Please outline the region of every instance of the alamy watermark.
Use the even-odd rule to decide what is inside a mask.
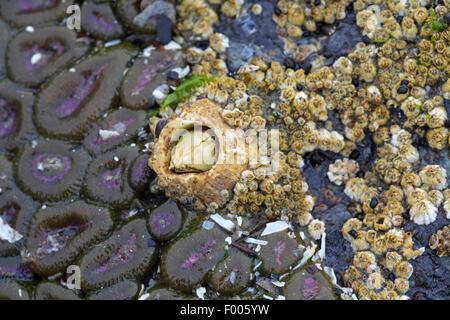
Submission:
[[[205,163],[211,163],[211,154],[205,151],[213,148],[210,144],[214,143],[214,165],[238,165],[248,163],[250,168],[265,166],[268,173],[279,171],[280,155],[279,149],[280,139],[280,132],[276,129],[265,129],[259,130],[251,129],[245,130],[239,129],[227,130],[217,129],[213,130],[204,126],[200,123],[196,123],[192,127],[176,129],[170,138],[172,149],[177,148],[179,143],[182,145],[182,151],[178,150],[178,155],[182,155],[182,159],[177,159],[184,166],[188,166],[197,167]],[[181,139],[182,137],[183,143],[181,144]]]
[[[81,8],[77,5],[71,5],[67,8],[66,13],[70,15],[67,19],[66,24],[67,28],[71,30],[81,31]]]
[[[81,271],[79,266],[75,265],[71,265],[67,267],[66,272],[68,274],[66,284],[68,288],[72,290],[75,289],[80,290],[81,288]]]

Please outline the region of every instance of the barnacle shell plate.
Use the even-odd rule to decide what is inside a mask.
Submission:
[[[199,210],[210,208],[214,209],[222,207],[228,200],[232,189],[243,171],[247,168],[248,157],[244,131],[238,129],[234,129],[227,125],[221,116],[222,108],[207,99],[200,99],[183,107],[182,111],[179,115],[175,112],[168,120],[155,143],[152,155],[149,160],[149,166],[157,173],[159,186],[165,190],[167,196],[176,198],[185,203],[192,202],[195,208]],[[201,172],[176,173],[170,169],[171,151],[176,144],[182,132],[195,127],[212,129],[217,143],[216,161],[209,170]]]

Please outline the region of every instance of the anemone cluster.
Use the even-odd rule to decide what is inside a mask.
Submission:
[[[129,26],[119,24],[111,4],[85,1],[82,6],[84,35],[69,29],[61,20],[66,17],[66,8],[75,1],[1,1],[0,6],[1,19],[0,132],[1,166],[0,211],[2,234],[0,245],[0,295],[4,298],[67,299],[125,299],[136,298],[141,287],[139,281],[152,272],[159,250],[158,244],[153,241],[142,218],[143,205],[136,198],[146,193],[152,174],[147,165],[148,154],[141,152],[148,137],[147,122],[150,107],[154,102],[153,91],[165,78],[170,70],[183,65],[176,50],[159,50],[143,52],[141,42],[103,42],[130,34]],[[70,290],[66,286],[67,268],[72,265],[79,266],[83,278],[81,289]],[[149,68],[135,70],[133,64]],[[96,253],[94,247],[99,244],[103,249]]]
[[[161,299],[238,297],[245,299],[409,299],[415,262],[423,255],[448,256],[448,220],[450,216],[449,159],[449,2],[404,0],[278,1],[275,5],[266,1],[223,0],[141,1],[130,0],[102,1],[30,1],[0,0],[0,289],[0,299]],[[239,165],[219,166],[214,154],[214,139],[204,130],[196,150],[212,156],[196,167],[185,163],[184,145],[168,139],[182,124],[188,129],[197,121],[223,133],[254,132],[264,143]],[[339,274],[326,264],[328,237],[337,234],[353,253],[345,259],[345,271]],[[189,75],[201,75],[208,79],[176,103],[168,106],[162,102]],[[324,203],[333,200],[350,202],[345,220],[335,224],[321,214]],[[81,5],[81,33],[66,27],[66,7],[72,4]],[[332,159],[320,178],[327,187],[318,194],[315,181],[308,180],[311,170],[319,171],[324,158]],[[78,266],[81,273],[81,289],[68,288],[69,266]],[[242,41],[241,31],[249,39],[239,59],[233,59],[237,40]],[[274,46],[259,45],[257,28],[273,42]],[[419,245],[414,231],[426,229],[429,237]],[[257,22],[265,19],[275,29],[266,34]],[[266,143],[277,136],[277,147]],[[252,136],[245,138],[246,146],[254,143]],[[189,131],[179,141],[194,137]],[[364,146],[372,145],[368,156]],[[149,115],[152,108],[159,117]]]

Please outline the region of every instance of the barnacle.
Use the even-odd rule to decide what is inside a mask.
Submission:
[[[359,165],[355,160],[343,159],[339,159],[329,166],[327,174],[328,178],[332,182],[340,186],[343,182],[346,183],[349,179],[354,177],[359,170]]]
[[[372,272],[374,273],[370,273],[366,281],[368,288],[372,290],[377,290],[381,289],[385,281],[382,275],[378,272]]]
[[[325,230],[325,226],[323,222],[319,220],[315,219],[311,221],[308,226],[308,231],[312,238],[316,240],[320,239],[322,236]]]
[[[448,257],[450,254],[450,226],[446,225],[448,226],[445,226],[434,234],[430,236],[429,241],[429,245],[431,249],[435,250],[439,257]]]
[[[401,294],[403,294],[407,292],[409,288],[409,281],[406,279],[402,278],[399,278],[395,279],[395,289]]]
[[[411,217],[415,223],[422,225],[424,224],[426,225],[431,223],[435,221],[437,216],[438,210],[429,200],[423,200],[419,201],[416,201],[411,207],[409,212]]]
[[[185,106],[179,115],[175,114],[169,118],[159,137],[155,143],[154,149],[148,165],[157,173],[159,186],[165,190],[167,195],[174,197],[184,202],[193,202],[195,207],[202,209],[213,206],[222,207],[228,200],[230,192],[247,166],[247,156],[243,132],[232,128],[226,124],[222,117],[221,108],[205,98]],[[191,128],[197,128],[202,134],[192,134]],[[207,138],[198,142],[194,141],[200,136]],[[202,128],[208,128],[210,133],[204,134]],[[180,136],[186,138],[179,140]],[[177,172],[187,172],[182,174]]]
[[[361,201],[361,199],[366,190],[367,186],[364,180],[364,179],[354,177],[354,178],[349,179],[347,182],[344,190],[345,194],[355,201]]]
[[[362,269],[368,272],[369,271],[374,269],[376,265],[376,258],[374,254],[372,252],[368,251],[360,251],[355,254],[353,261],[353,263],[357,268]]]
[[[438,165],[426,165],[419,173],[420,177],[424,185],[428,185],[432,187],[437,189],[442,190],[446,188],[448,184],[447,175],[447,173],[445,169]]]
[[[413,269],[412,265],[408,262],[404,260],[402,261],[400,261],[396,262],[394,267],[393,272],[396,276],[401,278],[408,279],[412,275]]]
[[[448,129],[445,127],[441,127],[437,128],[428,130],[426,135],[427,141],[432,148],[435,148],[440,150],[446,148],[448,144],[449,134]]]

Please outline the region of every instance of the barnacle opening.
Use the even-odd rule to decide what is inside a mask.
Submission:
[[[171,150],[169,170],[178,173],[183,173],[204,172],[210,170],[217,161],[218,158],[219,142],[213,130],[204,126],[195,126],[193,125],[186,128],[180,128],[178,133],[176,133],[176,141]]]

